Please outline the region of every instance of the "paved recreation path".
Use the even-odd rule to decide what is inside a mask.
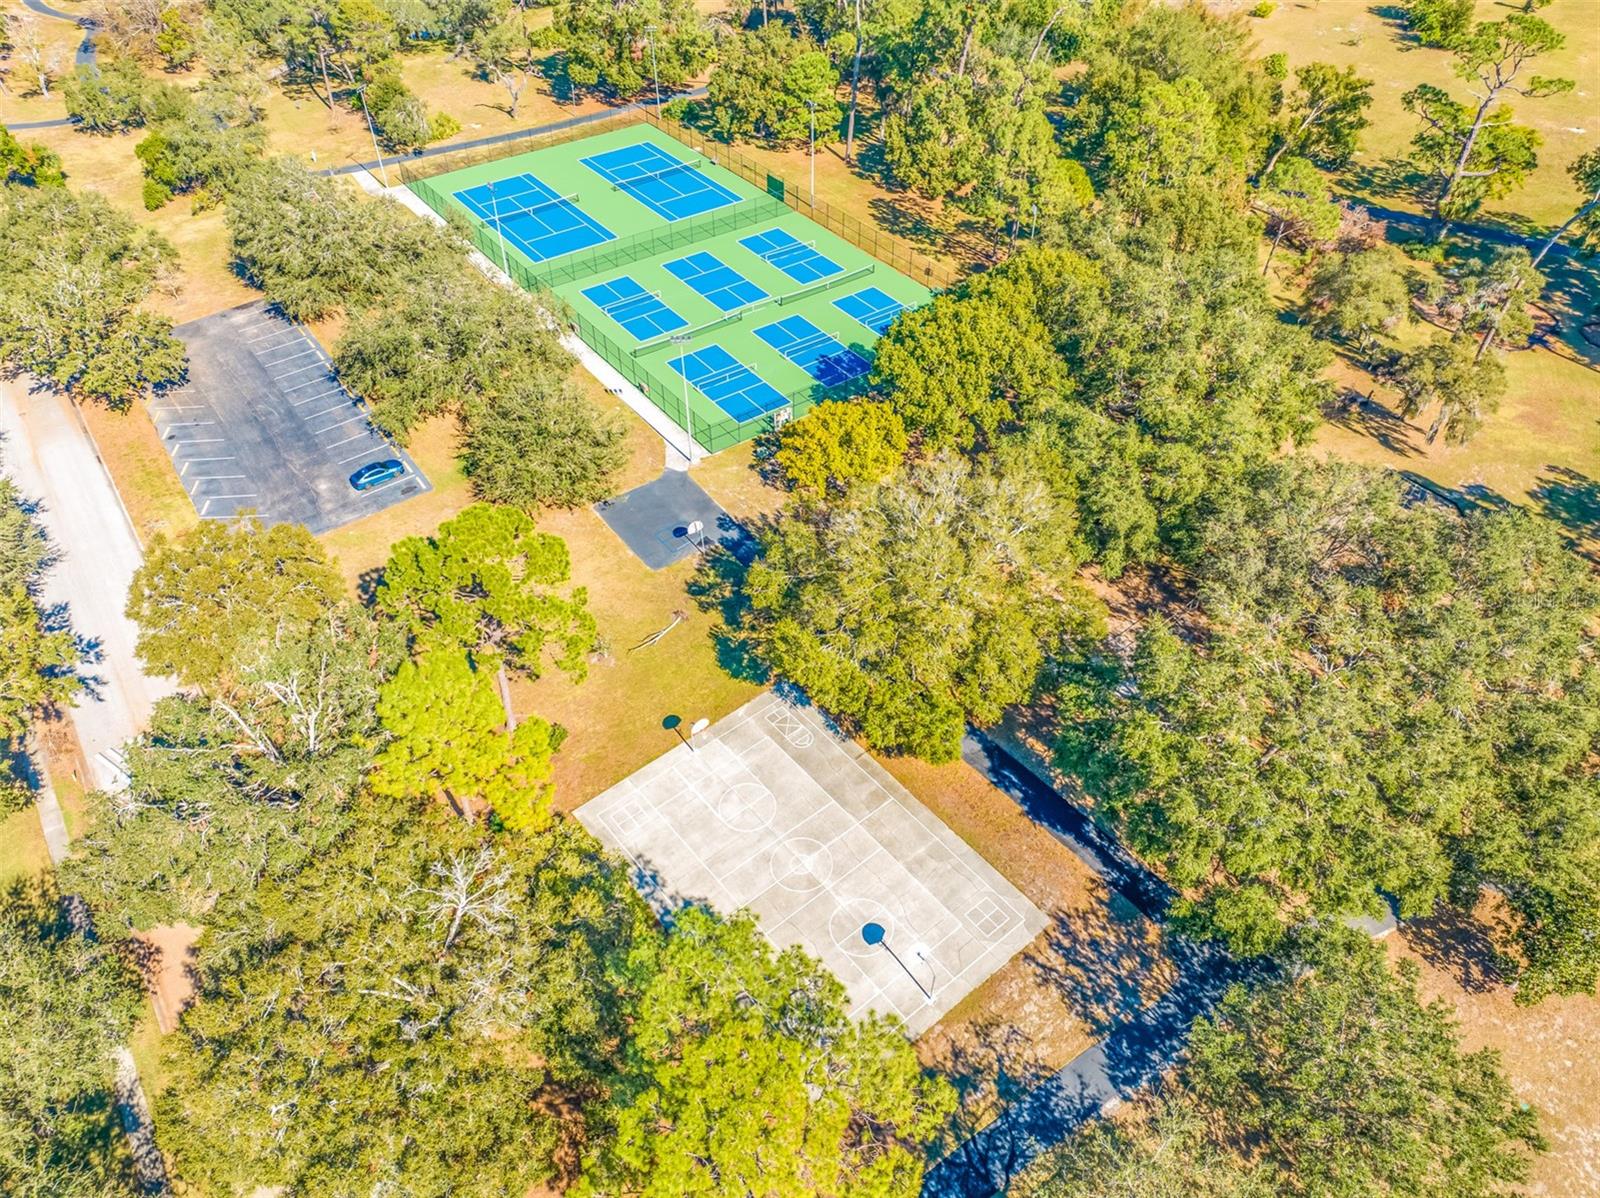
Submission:
[[[29,391],[25,379],[0,380],[0,463],[26,498],[41,502],[39,517],[60,559],[44,580],[42,596],[47,604],[59,604],[88,651],[84,672],[90,688],[69,711],[81,748],[99,788],[116,788],[123,779],[115,761],[121,747],[141,732],[156,701],[173,690],[170,680],[147,677],[135,656],[136,629],[124,613],[130,580],[143,559],[141,546],[89,437],[66,398],[46,390]]]
[[[77,24],[83,29],[83,37],[75,51],[74,58],[75,66],[94,66],[96,59],[96,53],[93,39],[97,24],[91,17],[74,15],[52,7],[39,0],[22,0],[23,6],[36,14]],[[69,126],[76,123],[75,117],[65,117],[46,120],[10,123],[7,128],[14,132]]]
[[[1214,946],[1199,944],[1168,934],[1168,952],[1178,967],[1178,979],[1160,1001],[1140,1012],[1002,1112],[1000,1116],[927,1173],[922,1198],[983,1198],[1003,1192],[1046,1149],[1155,1079],[1181,1053],[1191,1021],[1212,1006],[1231,983],[1248,978],[1251,971]],[[1017,802],[1025,813],[1079,856],[1113,890],[1153,921],[1162,922],[1172,891],[1087,816],[1010,754],[981,733],[969,731],[963,742],[962,758]]]

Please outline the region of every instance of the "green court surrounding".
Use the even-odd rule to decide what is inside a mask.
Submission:
[[[926,303],[930,290],[802,214],[781,180],[767,176],[765,188],[753,185],[651,123],[639,123],[407,183],[437,213],[466,217],[478,249],[529,290],[547,288],[567,304],[578,335],[709,452],[750,439],[830,396],[850,394],[863,386],[876,340],[898,311]]]

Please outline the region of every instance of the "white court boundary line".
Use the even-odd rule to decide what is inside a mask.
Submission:
[[[779,711],[807,732],[817,735],[796,707],[773,695],[768,703],[719,729],[717,739],[693,751],[699,761],[719,750],[734,767],[715,762],[707,772],[727,790],[746,781],[766,786],[751,767],[748,753],[727,743],[727,734],[760,717],[772,730],[759,730],[759,746],[771,745],[824,798],[787,829],[768,822],[768,830],[744,832],[726,825],[750,841],[761,836],[758,846],[734,860],[708,861],[680,830],[683,821],[667,818],[666,810],[682,811],[685,797],[698,803],[717,819],[716,802],[701,794],[679,766],[692,760],[674,748],[661,770],[675,783],[675,790],[663,794],[658,773],[643,788],[631,776],[619,785],[607,808],[594,814],[639,873],[659,877],[670,893],[675,890],[661,863],[640,859],[632,846],[644,825],[660,825],[715,886],[729,912],[752,906],[768,889],[785,889],[768,866],[757,873],[769,879],[743,902],[733,895],[725,880],[771,855],[796,834],[819,842],[833,858],[847,837],[863,835],[871,847],[844,876],[882,874],[872,864],[882,857],[897,870],[892,897],[906,880],[954,926],[931,943],[910,926],[898,928],[899,935],[926,953],[925,962],[932,968],[935,999],[918,1002],[908,1012],[860,962],[873,959],[870,954],[858,956],[839,943],[831,927],[835,915],[860,902],[883,907],[897,925],[910,924],[908,900],[899,897],[899,910],[839,886],[838,861],[831,861],[829,878],[779,922],[757,919],[764,936],[781,952],[777,933],[786,927],[798,934],[796,919],[821,902],[832,908],[821,923],[835,950],[851,961],[861,983],[847,986],[853,1008],[892,1011],[909,1024],[916,1012],[954,989],[955,998],[942,1006],[946,1012],[979,986],[1002,962],[990,962],[987,951],[1019,926],[1026,932],[1028,919],[1007,897],[981,876],[944,839],[955,834],[935,815],[939,829],[931,829],[896,793],[865,767],[851,743],[835,744],[878,800],[860,817],[851,817],[826,784],[778,743],[790,738],[770,716]],[[938,895],[864,824],[890,804],[923,833],[923,844],[935,843],[963,881],[970,898],[962,908]],[[833,808],[849,822],[827,840],[798,829]],[[1001,927],[985,933],[968,913],[985,899],[1009,916]],[[942,959],[940,949],[955,938],[981,947],[958,971]],[[807,943],[813,938],[797,934],[789,938],[815,955],[822,945]],[[615,816],[627,812],[634,827],[624,830]],[[969,981],[968,975],[979,969],[985,972]],[[820,734],[837,740],[825,727]],[[830,961],[822,965],[837,974]]]

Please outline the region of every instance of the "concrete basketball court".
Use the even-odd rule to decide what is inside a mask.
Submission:
[[[659,912],[699,900],[724,913],[751,908],[768,937],[779,946],[798,944],[825,964],[846,985],[855,1015],[870,1009],[898,1014],[913,1035],[922,1032],[1028,943],[1048,922],[1043,914],[856,745],[839,737],[814,710],[769,691],[578,809],[577,818],[605,843],[633,861],[636,884]],[[868,943],[868,924],[882,929],[883,943]]]

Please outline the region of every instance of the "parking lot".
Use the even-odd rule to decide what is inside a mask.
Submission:
[[[226,519],[249,509],[267,523],[299,523],[320,534],[431,488],[409,457],[369,422],[366,406],[340,386],[326,353],[307,330],[260,301],[182,325],[175,330],[190,354],[187,382],[153,399],[148,408],[198,514],[205,519]],[[405,464],[406,474],[363,493],[352,489],[349,476],[366,462],[395,459]]]

